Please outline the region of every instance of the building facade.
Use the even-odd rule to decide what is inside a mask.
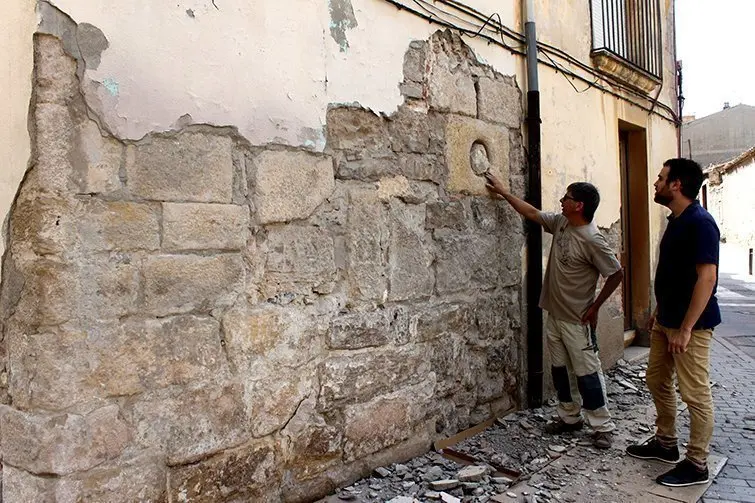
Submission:
[[[520,196],[528,192],[523,3],[492,1],[337,0],[288,3],[191,0],[179,3],[130,2],[116,5],[87,0],[21,1],[1,8],[13,24],[0,76],[13,97],[0,141],[4,251],[1,296],[3,375],[1,416],[3,497],[8,501],[311,501],[383,464],[425,452],[434,441],[526,403],[525,228],[509,206],[488,196],[480,172],[493,171]],[[625,334],[642,325],[651,307],[651,276],[665,213],[652,204],[652,183],[664,160],[677,154],[677,123],[672,1],[606,0],[551,2],[533,2],[538,32],[542,141],[542,198],[544,209],[555,212],[569,182],[594,182],[603,198],[595,220],[613,242],[627,271],[626,287],[603,308],[599,329],[606,366],[620,358]]]

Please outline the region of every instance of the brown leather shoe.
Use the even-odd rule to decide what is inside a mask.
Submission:
[[[578,431],[582,429],[584,424],[583,420],[580,419],[577,423],[566,423],[560,418],[546,424],[544,428],[545,432],[551,434],[562,434],[562,433]]]
[[[592,437],[593,446],[599,449],[608,449],[612,446],[613,434],[610,432],[595,432]]]

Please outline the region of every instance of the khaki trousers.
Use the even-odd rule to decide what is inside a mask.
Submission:
[[[687,458],[699,465],[706,465],[709,452],[709,446],[714,426],[714,414],[709,375],[710,349],[713,330],[693,330],[690,341],[685,353],[673,354],[668,351],[668,336],[679,332],[675,329],[669,329],[656,322],[651,331],[651,345],[646,380],[657,410],[656,434],[660,441],[666,445],[677,442],[676,424],[677,408],[677,398],[674,385],[675,371],[682,399],[687,404],[690,415],[690,437],[687,450]]]
[[[598,353],[596,341],[592,340],[589,328],[585,325],[559,320],[549,314],[546,326],[547,345],[551,361],[553,382],[558,394],[559,404],[557,408],[558,415],[566,423],[573,424],[585,418],[588,424],[594,431],[607,432],[614,430],[615,426],[608,411],[605,382]]]

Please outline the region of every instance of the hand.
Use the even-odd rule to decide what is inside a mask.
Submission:
[[[598,315],[600,306],[597,306],[594,302],[588,309],[582,317],[582,324],[588,324],[594,329],[596,328],[597,324]]]
[[[668,335],[668,351],[673,354],[680,354],[685,352],[691,338],[691,330],[682,328],[673,335]]]
[[[507,189],[504,186],[495,176],[488,172],[487,171],[484,175],[487,181],[486,186],[487,189],[492,192],[499,195],[504,196],[508,193]]]

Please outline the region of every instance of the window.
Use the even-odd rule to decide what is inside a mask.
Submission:
[[[656,79],[662,79],[662,36],[661,13],[659,0],[591,0],[593,55],[605,54],[646,75]]]

